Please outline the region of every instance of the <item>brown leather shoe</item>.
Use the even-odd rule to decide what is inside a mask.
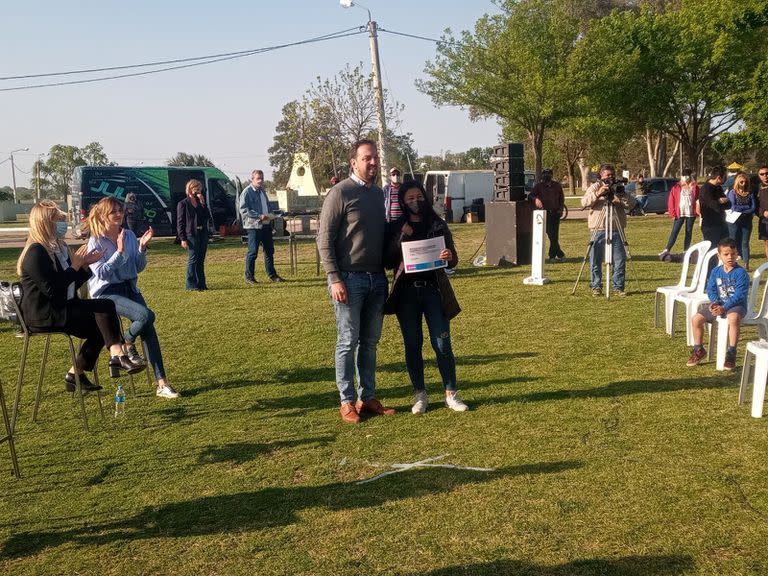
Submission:
[[[341,405],[340,409],[340,413],[341,417],[344,422],[351,423],[355,424],[360,423],[360,417],[355,407],[352,402],[346,402]]]
[[[378,415],[384,415],[389,416],[394,415],[396,411],[391,408],[385,408],[378,399],[373,398],[363,402],[359,400],[357,401],[355,406],[358,413],[365,411],[366,412]]]

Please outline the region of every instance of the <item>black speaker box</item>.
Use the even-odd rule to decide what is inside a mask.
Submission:
[[[531,260],[532,230],[532,207],[528,201],[506,202],[490,202],[486,207],[486,261],[488,265],[498,266],[506,264],[521,265],[530,264]]]

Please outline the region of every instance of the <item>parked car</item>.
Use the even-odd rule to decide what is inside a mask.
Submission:
[[[667,212],[669,193],[672,187],[679,181],[675,178],[646,178],[644,182],[647,199],[645,210],[646,213],[652,213],[663,214]],[[636,182],[632,181],[626,185],[626,191],[634,196],[636,189]]]

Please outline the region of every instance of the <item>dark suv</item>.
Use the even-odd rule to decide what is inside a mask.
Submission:
[[[649,213],[654,212],[658,214],[663,214],[667,212],[668,206],[668,200],[670,189],[679,181],[674,178],[646,178],[644,181],[647,200],[644,212]],[[634,196],[636,191],[636,182],[632,181],[626,185],[626,191]]]

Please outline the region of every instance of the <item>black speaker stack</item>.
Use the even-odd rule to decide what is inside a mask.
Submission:
[[[492,160],[495,176],[493,201],[486,206],[486,261],[488,265],[497,266],[507,264],[518,265],[531,264],[532,206],[525,198],[525,185],[523,150],[523,143],[507,143],[495,147]]]
[[[495,175],[494,190],[494,201],[520,201],[525,199],[524,151],[522,143],[506,143],[494,147],[493,156],[493,166]]]

